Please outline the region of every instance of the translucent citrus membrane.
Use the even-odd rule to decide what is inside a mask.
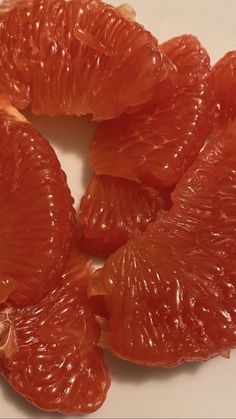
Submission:
[[[98,315],[96,317],[96,321],[100,328],[101,332],[100,337],[98,342],[98,346],[103,347],[101,348],[106,349],[110,350],[111,349],[110,340],[109,326],[109,322],[105,317]],[[93,272],[93,277],[92,281],[90,281],[88,288],[88,296],[90,297],[94,297],[105,296],[106,292],[104,284],[101,280],[101,278],[97,277],[96,274],[100,270]]]
[[[28,122],[29,123],[25,117],[14,107],[11,104],[10,98],[5,95],[0,93],[0,111],[4,112],[9,115],[7,116],[12,116],[16,121],[26,123]]]
[[[74,34],[75,38],[79,40],[80,42],[101,53],[102,53],[107,56],[111,56],[115,53],[113,51],[109,51],[105,45],[104,45],[88,32],[81,29],[78,24],[77,24],[74,29]],[[133,19],[135,19],[136,15],[135,11],[130,5],[126,4],[122,4],[116,8],[120,13],[123,17]]]
[[[18,351],[17,341],[15,332],[14,327],[9,317],[9,315],[12,309],[8,307],[7,307],[0,311],[0,358],[2,357],[6,359],[11,359]]]
[[[111,56],[114,54],[113,51],[109,51],[106,47],[87,31],[83,30],[78,26],[80,25],[76,25],[74,29],[73,33],[76,39],[77,39],[83,44],[94,50],[99,52],[107,56]]]
[[[11,293],[17,289],[17,283],[14,278],[8,277],[1,277],[0,275],[0,304],[5,303],[11,294]]]
[[[88,297],[103,296],[104,296],[107,294],[104,283],[99,275],[99,271],[101,270],[98,270],[94,272],[92,281],[90,281],[88,288]]]
[[[136,13],[134,9],[128,4],[125,3],[117,7],[117,10],[120,12],[122,16],[127,18],[134,19],[136,18]]]
[[[101,316],[96,316],[96,321],[100,328],[101,332],[100,337],[97,345],[104,349],[110,350],[111,348],[111,346],[109,336],[109,323],[107,319]]]

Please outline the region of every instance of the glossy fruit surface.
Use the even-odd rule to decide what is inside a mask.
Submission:
[[[140,25],[130,19],[125,18],[117,9],[98,0],[76,0],[72,1],[56,0],[37,0],[24,7],[16,7],[0,19],[0,59],[1,63],[0,86],[0,92],[4,93],[11,97],[15,106],[22,109],[27,107],[31,103],[33,113],[50,115],[63,114],[74,114],[79,115],[91,113],[96,120],[114,118],[131,107],[135,107],[144,103],[150,99],[157,84],[167,77],[170,64],[163,56],[158,47],[156,39]]]
[[[212,71],[216,95],[216,99],[220,107],[219,114],[219,123],[223,124],[228,121],[234,119],[236,115],[236,51],[230,51],[215,64]]]
[[[212,82],[210,70],[210,62],[208,54],[195,37],[189,35],[185,35],[173,39],[162,45],[163,50],[177,67],[179,74],[175,94],[160,103],[150,105],[145,111],[141,111],[136,114],[124,115],[114,120],[104,122],[99,126],[90,150],[90,156],[91,164],[96,174],[119,176],[157,187],[169,187],[175,185],[194,160],[211,128],[212,92]]]
[[[73,207],[73,202],[66,181],[65,175],[53,150],[47,141],[13,108],[2,102],[0,106],[0,234],[0,302],[4,302],[9,299],[13,303],[19,305],[31,304],[41,299],[54,285],[65,266],[73,237],[75,233],[75,213]]]
[[[79,219],[82,226],[82,245],[93,254],[103,256],[109,255],[135,235],[138,235],[150,222],[155,220],[158,212],[168,206],[167,197],[162,196],[158,191],[142,187],[137,183],[125,179],[106,176],[94,176],[91,181],[87,189],[86,194],[81,200]]]
[[[41,302],[36,305],[23,308],[13,308],[2,306],[0,314],[0,355],[2,372],[13,388],[39,408],[49,411],[57,411],[68,414],[81,412],[88,413],[98,409],[104,401],[110,382],[107,369],[103,360],[102,351],[97,345],[99,334],[99,329],[94,316],[93,302],[87,298],[87,284],[91,274],[89,260],[76,250],[72,255],[65,274],[59,280],[57,285]]]
[[[160,215],[156,222],[149,225],[145,233],[139,237],[130,241],[107,260],[103,269],[97,271],[90,286],[90,295],[104,294],[110,316],[109,324],[102,335],[101,341],[103,345],[110,346],[113,352],[120,357],[140,364],[173,367],[185,361],[205,360],[216,355],[228,355],[230,349],[236,347],[236,166],[235,142],[236,138],[236,122],[228,130],[220,133],[210,141],[181,180],[172,195],[173,205],[171,210]]]

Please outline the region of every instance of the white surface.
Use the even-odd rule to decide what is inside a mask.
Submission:
[[[218,358],[204,363],[185,365],[173,370],[155,369],[146,369],[130,365],[114,359],[109,355],[108,362],[111,369],[112,385],[106,402],[102,408],[90,417],[95,418],[236,418],[235,386],[236,356],[236,350],[229,361]],[[236,49],[236,27],[235,23],[236,9],[236,0],[128,0],[137,12],[137,19],[144,24],[162,41],[170,37],[184,33],[191,33],[197,35],[208,50],[212,58],[213,62],[230,49]],[[81,120],[74,118],[33,118],[34,123],[51,142],[56,149],[62,165],[68,176],[69,183],[77,204],[90,175],[87,165],[88,144],[92,134],[93,128],[86,117]],[[42,413],[30,406],[19,396],[12,392],[8,385],[1,380],[0,395],[0,418],[55,418],[61,416],[53,414]],[[110,2],[117,5],[122,2],[115,0]]]

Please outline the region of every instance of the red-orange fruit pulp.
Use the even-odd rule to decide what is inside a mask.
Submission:
[[[0,92],[5,93],[12,99],[15,106],[22,109],[31,104],[33,113],[50,115],[63,114],[74,114],[79,115],[91,113],[96,120],[115,118],[124,111],[142,104],[151,99],[158,84],[167,77],[170,64],[160,51],[156,39],[138,23],[126,18],[115,8],[99,0],[75,0],[71,1],[57,0],[36,0],[25,7],[16,7],[7,14],[0,18],[0,59],[1,63]]]
[[[79,216],[79,220],[82,227],[82,237],[81,241],[83,248],[96,255],[105,256],[109,255],[135,235],[140,234],[150,222],[155,220],[158,212],[162,209],[167,208],[170,203],[168,201],[169,196],[161,193],[151,188],[144,188],[135,182],[124,179],[107,176],[93,176],[85,195],[81,201]]]
[[[97,271],[90,286],[90,294],[95,295],[99,294],[104,295],[110,316],[108,325],[102,336],[101,342],[111,347],[112,351],[120,357],[139,364],[172,367],[186,361],[205,360],[216,355],[227,355],[230,349],[236,346],[236,162],[235,146],[236,138],[236,122],[228,130],[220,133],[210,141],[178,184],[172,196],[173,206],[171,210],[162,214],[156,221],[148,226],[147,231],[139,237],[130,241],[109,258],[102,269]]]
[[[135,180],[148,185],[167,187],[174,186],[194,160],[211,128],[212,94],[212,81],[210,69],[210,62],[208,54],[195,37],[189,35],[185,35],[170,40],[160,47],[176,66],[179,72],[175,94],[161,102],[153,103],[146,109],[135,114],[125,115],[111,121],[106,121],[99,126],[90,150],[90,156],[91,164],[96,174],[124,177],[131,180]]]
[[[212,70],[216,100],[219,105],[219,109],[218,122],[220,125],[225,124],[234,119],[236,115],[236,51],[230,51],[218,61],[215,65]]]
[[[0,315],[0,359],[1,371],[13,388],[36,406],[47,411],[57,411],[61,413],[71,414],[80,412],[89,413],[99,408],[104,401],[110,384],[108,372],[103,359],[102,351],[97,345],[99,334],[99,328],[96,322],[93,302],[87,298],[87,285],[91,274],[89,262],[77,249],[72,255],[65,273],[54,288],[42,301],[35,305],[22,308],[12,308],[8,306],[1,306]]]
[[[54,152],[49,144],[30,123],[25,120],[16,110],[5,103],[1,101],[0,106],[0,233],[0,303],[9,300],[16,305],[24,305],[31,304],[42,299],[53,286],[64,269],[72,241],[75,235],[75,212],[73,208],[73,202],[66,181],[66,177]]]

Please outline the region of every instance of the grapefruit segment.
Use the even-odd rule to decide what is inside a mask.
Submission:
[[[54,151],[45,139],[13,108],[3,101],[0,105],[0,230],[1,237],[0,244],[0,299],[1,303],[9,300],[15,304],[20,305],[31,304],[41,299],[51,288],[64,268],[71,243],[75,234],[75,212],[73,208],[73,202],[66,181],[65,175],[61,168]]]
[[[90,150],[90,158],[91,164],[96,174],[122,177],[155,186],[169,187],[175,185],[192,162],[200,149],[206,136],[211,129],[212,87],[209,56],[196,38],[192,36],[185,35],[166,42],[162,47],[176,66],[179,72],[175,94],[161,102],[151,104],[146,110],[142,110],[136,114],[124,115],[114,120],[104,122],[99,126]],[[166,83],[162,87],[166,90]]]
[[[197,38],[191,35],[182,35],[169,40],[161,44],[161,49],[164,54],[171,59],[178,70],[177,89],[177,93],[183,92],[193,94],[204,95],[207,97],[209,93],[209,80],[210,58],[205,48],[200,43]]]
[[[143,104],[152,98],[154,88],[167,77],[170,64],[166,62],[155,38],[139,24],[132,20],[124,17],[118,10],[98,0],[76,0],[72,1],[56,0],[37,0],[22,7],[17,6],[6,15],[1,18],[0,35],[0,59],[2,68],[0,78],[0,92],[5,93],[13,100],[14,105],[22,109],[26,108],[31,102],[33,113],[50,115],[63,114],[72,114],[81,115],[91,113],[96,120],[114,118],[126,110]]]
[[[139,364],[172,367],[186,361],[205,360],[216,355],[227,356],[231,348],[236,346],[236,232],[236,158],[235,154],[236,122],[226,131],[220,133],[210,141],[178,184],[172,195],[173,205],[170,211],[161,214],[156,221],[148,226],[146,232],[130,241],[107,260],[104,267],[96,272],[89,291],[90,295],[104,294],[110,316],[108,331],[105,340],[109,342],[113,352],[120,357]]]
[[[224,124],[235,118],[236,114],[236,51],[230,51],[216,63],[212,70],[215,92],[217,101],[220,106],[220,114],[218,118],[219,125]]]
[[[2,364],[2,372],[13,388],[39,408],[49,411],[57,411],[68,414],[81,412],[88,413],[98,409],[104,401],[108,389],[110,385],[110,381],[107,369],[104,363],[101,349],[97,345],[99,334],[99,328],[96,323],[94,315],[93,302],[88,300],[86,291],[88,282],[91,272],[88,259],[76,250],[72,255],[65,273],[56,286],[41,302],[36,305],[23,308],[14,308],[10,309],[2,307],[0,319],[2,327],[4,314],[11,325],[10,329],[14,336],[9,333],[8,340],[15,344],[12,352],[0,352]]]
[[[134,182],[125,179],[106,176],[93,176],[85,195],[81,201],[79,217],[80,224],[82,225],[82,237],[81,241],[83,248],[96,255],[105,256],[110,254],[126,242],[130,238],[144,230],[147,224],[155,220],[159,210],[167,207],[167,193],[166,197],[156,190],[149,188],[145,188]]]

